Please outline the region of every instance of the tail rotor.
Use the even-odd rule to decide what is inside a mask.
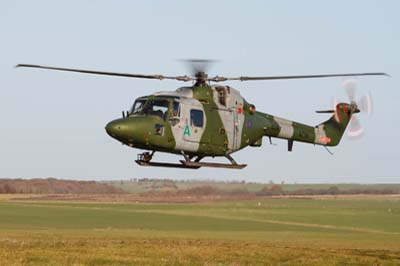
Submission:
[[[348,79],[343,82],[343,87],[345,88],[348,98],[353,106],[356,106],[357,111],[368,116],[372,116],[372,107],[373,109],[372,101],[372,97],[370,92],[364,95],[357,99],[356,93],[357,89],[357,79]],[[362,137],[365,133],[365,128],[363,127],[359,117],[353,115],[350,122],[349,129],[347,134],[349,139],[358,139]]]
[[[350,122],[347,133],[347,137],[352,140],[361,138],[365,133],[365,128],[363,127],[359,117],[353,114],[361,113],[371,117],[373,108],[372,96],[370,92],[367,93],[359,98],[357,98],[357,80],[352,78],[344,80],[342,85],[346,93],[347,97],[350,102],[349,106],[350,110],[348,111],[352,114]],[[315,111],[318,113],[335,113],[335,117],[338,122],[340,122],[340,116],[336,109],[337,105],[337,102],[335,98],[333,98],[333,110],[327,110]]]

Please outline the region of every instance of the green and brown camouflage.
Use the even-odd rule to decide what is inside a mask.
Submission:
[[[127,117],[112,121],[106,127],[108,134],[119,141],[131,147],[147,150],[184,154],[201,157],[212,156],[225,156],[249,146],[257,147],[261,146],[263,137],[274,137],[288,140],[290,150],[294,141],[326,146],[334,146],[338,145],[352,116],[357,110],[349,104],[341,103],[336,106],[336,110],[330,119],[316,126],[311,126],[292,121],[268,114],[256,111],[254,106],[247,102],[238,91],[228,86],[195,86],[191,87],[184,87],[172,92],[160,92],[144,97],[138,98]]]

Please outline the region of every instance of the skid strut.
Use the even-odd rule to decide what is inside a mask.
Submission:
[[[195,166],[202,167],[224,168],[235,169],[242,169],[246,167],[248,165],[244,164],[237,164],[235,160],[228,154],[225,157],[231,162],[230,164],[220,163],[200,162],[200,160],[204,157],[199,157],[193,161],[186,159],[185,155],[185,160],[181,160],[180,162],[185,165],[195,167]]]
[[[136,163],[141,166],[153,166],[158,167],[177,168],[182,168],[197,169],[201,167],[199,166],[190,166],[184,165],[180,163],[173,163],[157,162],[153,162],[151,161],[155,151],[154,151],[150,154],[149,152],[145,152],[140,154],[138,154],[137,160],[135,160]]]

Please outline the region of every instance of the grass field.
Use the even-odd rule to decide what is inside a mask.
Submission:
[[[15,201],[3,196],[0,200],[0,265],[400,265],[400,198],[353,198],[319,199],[265,199],[261,201],[240,201],[180,204],[61,202]]]

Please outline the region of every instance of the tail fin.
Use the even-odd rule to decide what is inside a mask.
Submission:
[[[340,103],[336,105],[336,109],[333,115],[330,119],[323,123],[319,124],[316,128],[317,135],[316,142],[323,145],[330,146],[334,146],[338,145],[351,119],[351,116],[359,111],[357,107],[351,104],[344,103]]]

